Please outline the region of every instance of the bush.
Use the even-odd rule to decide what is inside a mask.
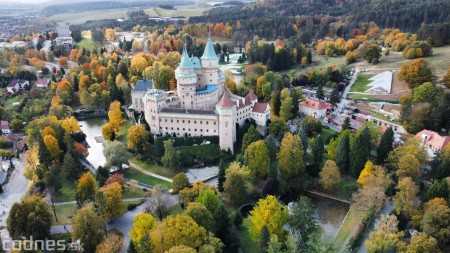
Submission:
[[[274,195],[276,193],[278,185],[278,182],[273,178],[268,178],[264,183],[263,187],[263,191],[262,189],[264,195]]]
[[[138,205],[139,204],[131,203],[129,205],[128,203],[127,210],[129,211],[134,210]]]

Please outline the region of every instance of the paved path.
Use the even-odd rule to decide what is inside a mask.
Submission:
[[[6,221],[9,214],[11,208],[14,203],[20,202],[22,198],[26,193],[30,185],[30,181],[24,177],[24,173],[25,163],[23,156],[21,153],[19,159],[13,158],[13,163],[15,167],[14,171],[13,171],[7,184],[3,185],[4,193],[0,194],[0,207],[1,211],[0,220],[0,225],[5,227],[0,231],[2,240],[9,238],[9,234],[6,228]]]
[[[148,175],[165,181],[170,182],[172,183],[173,181],[172,179],[156,174],[145,170],[139,166],[130,161],[129,160],[130,166],[131,166],[142,173]]]
[[[381,215],[387,215],[391,213],[394,209],[394,208],[393,204],[389,203],[388,203],[381,209],[380,213],[377,217],[377,218],[374,222],[372,222],[370,229],[366,232],[364,240],[358,250],[357,253],[368,253],[368,252],[365,246],[365,241],[369,240],[370,231],[371,233],[374,229],[375,223],[377,219],[379,219],[380,219]]]
[[[339,115],[340,115],[342,110],[345,105],[347,105],[348,101],[346,98],[349,92],[351,87],[355,82],[356,81],[358,72],[360,72],[359,68],[357,67],[356,67],[353,75],[352,78],[347,86],[345,87],[343,92],[341,98],[340,102],[336,104],[336,109],[334,110],[334,114]]]
[[[67,201],[65,202],[61,202],[55,203],[55,206],[68,205],[72,204],[76,204],[78,202],[74,201]],[[138,201],[144,199],[144,197],[139,197],[141,198],[132,198],[122,199],[123,202],[129,202]]]

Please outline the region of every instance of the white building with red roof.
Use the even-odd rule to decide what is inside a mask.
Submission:
[[[249,119],[255,120],[258,131],[265,132],[267,122],[270,118],[270,106],[266,103],[259,103],[257,96],[251,89],[245,97],[241,97],[229,91],[224,84],[225,77],[218,63],[219,59],[215,53],[212,41],[209,37],[202,58],[190,57],[185,47],[180,63],[175,72],[178,87],[173,91],[167,91],[156,89],[151,89],[145,93],[143,98],[145,119],[149,125],[151,133],[157,135],[170,135],[179,137],[188,136],[219,136],[220,149],[234,151],[234,143],[236,139],[236,125],[242,126]]]
[[[441,136],[436,132],[429,130],[423,130],[416,134],[416,137],[420,139],[421,143],[426,149],[430,156],[434,156],[433,154],[437,152],[439,152],[448,145],[449,145],[450,141],[450,137],[448,136]]]
[[[312,116],[315,118],[322,118],[326,117],[328,110],[329,112],[332,108],[332,104],[329,103],[322,100],[315,100],[308,98],[304,98],[306,99],[300,102],[299,103],[299,112],[308,115]]]

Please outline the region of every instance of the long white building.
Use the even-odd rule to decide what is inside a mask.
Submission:
[[[180,63],[175,72],[178,87],[173,91],[167,91],[156,89],[149,90],[143,97],[145,119],[149,125],[152,134],[161,135],[192,136],[219,136],[220,149],[234,151],[233,145],[236,140],[236,125],[240,126],[248,119],[255,119],[259,129],[265,129],[267,122],[270,118],[270,108],[268,103],[259,103],[258,98],[252,90],[244,98],[231,93],[224,85],[225,77],[219,65],[219,59],[215,51],[211,40],[209,36],[204,53],[200,59],[196,57],[189,57],[185,48]]]

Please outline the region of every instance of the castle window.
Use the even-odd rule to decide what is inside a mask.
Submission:
[[[214,125],[216,125],[216,122],[214,122]]]
[[[173,127],[171,127],[171,130],[173,130]]]
[[[207,126],[209,123],[207,120],[206,122]]]
[[[179,123],[179,120],[177,120],[177,123]]]
[[[185,128],[183,128],[183,131],[185,131]]]
[[[209,75],[212,76],[212,74]]]
[[[168,127],[165,127],[166,130],[168,130]]]
[[[185,123],[185,120],[182,120],[182,123]]]
[[[200,124],[202,124],[202,121],[200,121]]]
[[[190,120],[188,120],[189,125],[190,124]]]
[[[206,132],[209,132],[209,129],[206,129]]]
[[[194,121],[194,125],[195,124],[198,122]]]
[[[167,119],[165,119],[165,122],[167,122]]]
[[[214,133],[216,133],[216,130],[214,130]]]
[[[189,131],[191,131],[190,127],[188,130]]]
[[[179,131],[179,128],[176,129]]]
[[[203,129],[200,129],[200,132],[203,132]]]
[[[197,130],[198,129],[194,129],[195,133]]]
[[[173,119],[171,119],[171,123],[173,123]]]

